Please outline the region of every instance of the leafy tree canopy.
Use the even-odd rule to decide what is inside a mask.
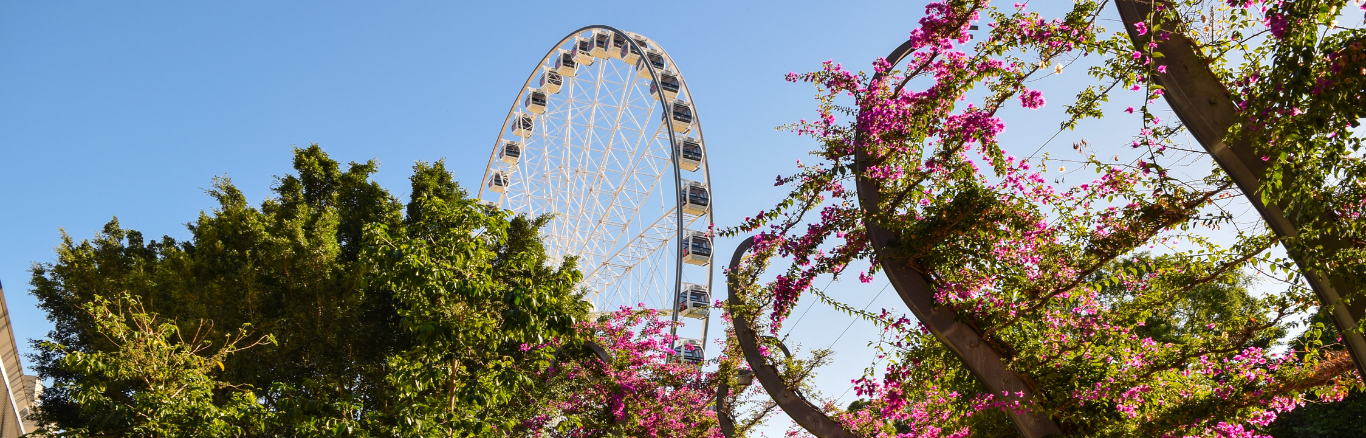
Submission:
[[[510,429],[526,420],[504,410],[515,398],[524,401],[542,385],[541,372],[555,356],[550,344],[574,347],[585,339],[575,327],[588,308],[574,288],[580,277],[572,259],[550,267],[537,232],[546,218],[509,217],[469,199],[441,162],[414,165],[411,196],[405,205],[369,178],[379,167],[375,161],[341,166],[315,145],[294,151],[294,174],[277,179],[272,197],[253,207],[227,177],[216,179],[210,193],[219,205],[190,223],[188,242],[166,237],[152,241],[112,220],[91,240],[78,241],[63,233],[56,261],[32,266],[34,293],[56,328],[37,345],[36,370],[54,382],[42,395],[44,434],[58,436],[236,436],[293,435],[469,436]]]

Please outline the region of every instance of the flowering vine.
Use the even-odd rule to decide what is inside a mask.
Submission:
[[[670,346],[675,339],[668,332],[674,323],[661,317],[659,310],[623,308],[594,320],[581,322],[577,328],[599,344],[608,357],[606,362],[584,351],[584,346],[554,340],[544,345],[526,346],[522,348],[558,350],[562,359],[547,367],[543,373],[546,383],[533,392],[524,395],[525,399],[520,405],[529,407],[520,429],[507,431],[507,436],[524,436],[528,432],[542,436],[569,437],[597,437],[604,436],[721,438],[714,411],[708,406],[713,402],[715,374],[703,372],[698,366],[679,361]]]
[[[1046,413],[1069,436],[1250,436],[1313,394],[1328,401],[1362,385],[1349,358],[1331,345],[1275,346],[1300,315],[1318,308],[1315,299],[1273,249],[1284,241],[1262,227],[1220,234],[1214,231],[1237,226],[1237,189],[1225,174],[1190,164],[1205,159],[1202,149],[1181,144],[1181,121],[1160,119],[1158,102],[1166,90],[1148,78],[1163,54],[1098,25],[1104,2],[1079,1],[1062,17],[1049,20],[1019,4],[1007,11],[976,1],[932,2],[907,42],[911,52],[896,65],[879,58],[868,75],[827,61],[818,72],[789,74],[786,80],[816,85],[819,116],[788,127],[817,141],[817,164],[798,164],[797,173],[776,180],[792,190],[787,198],[721,234],[757,233],[755,266],[772,257],[790,258],[795,263],[751,299],[768,313],[768,331],[776,333],[819,275],[839,276],[856,260],[874,261],[859,277],[867,283],[884,263],[901,263],[926,278],[935,291],[935,304],[950,307],[1035,390],[1031,401],[990,393],[935,337],[896,314],[863,315],[889,332],[878,344],[890,362],[853,382],[861,400],[847,409],[829,408],[849,429],[870,436],[964,436],[1009,431],[1006,412],[1029,410]],[[1329,72],[1360,68],[1359,30],[1311,39],[1332,54],[1302,66],[1314,73],[1300,78],[1295,86],[1266,85],[1291,97],[1268,100],[1265,89],[1247,89],[1247,116],[1259,132],[1324,140],[1304,147],[1331,158],[1319,178],[1289,178],[1307,191],[1268,190],[1269,195],[1318,200],[1339,217],[1355,218],[1363,197],[1343,196],[1359,185],[1352,151],[1359,143],[1360,89]],[[1083,139],[1074,146],[1078,159],[1011,155],[1002,111],[1012,104],[1031,111],[1046,108],[1044,92],[1026,84],[1065,72],[1072,63],[1085,64],[1093,83],[1064,106],[1060,134],[1105,115],[1103,104],[1117,92],[1136,91],[1145,104],[1123,111],[1138,117],[1142,127],[1130,138],[1106,140],[1120,147],[1104,152]],[[1202,29],[1164,29],[1150,21],[1137,30],[1161,39],[1176,33],[1204,31],[1203,47],[1255,54],[1305,46],[1304,38],[1339,13],[1343,2],[1278,2],[1251,13],[1257,2],[1215,6]],[[1216,74],[1258,85],[1260,74],[1286,74],[1288,60],[1271,64],[1213,65]],[[1246,304],[1213,318],[1171,317],[1203,306],[1198,296],[1217,296]],[[1284,292],[1256,298],[1246,291],[1251,272],[1281,272]],[[865,226],[871,220],[895,233],[888,260],[876,260]],[[1191,2],[1157,7],[1188,20],[1211,4]],[[860,205],[856,179],[874,181],[877,206]],[[1354,252],[1325,259],[1344,269],[1361,269],[1361,258]],[[1096,177],[1067,185],[1063,177],[1049,178],[1050,170],[1065,175],[1091,170]],[[1252,48],[1245,32],[1267,32],[1263,48]],[[1355,222],[1331,221],[1355,234]],[[1305,231],[1329,229],[1323,222]],[[970,32],[984,20],[986,31]],[[1304,102],[1287,108],[1286,99]]]

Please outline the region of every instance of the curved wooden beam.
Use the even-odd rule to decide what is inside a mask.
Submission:
[[[933,288],[925,276],[911,268],[907,260],[896,255],[893,233],[877,221],[880,197],[878,184],[865,176],[869,158],[865,148],[859,147],[856,151],[857,188],[868,237],[883,270],[900,297],[918,320],[924,324],[937,339],[949,348],[990,392],[1025,405],[1033,398],[1036,392],[1031,383],[1006,365],[1003,354],[984,341],[979,330],[950,308],[935,305]],[[1028,438],[1039,438],[1061,433],[1059,426],[1048,416],[1029,410],[1007,412],[1021,435]],[[896,65],[913,50],[909,41],[894,49],[886,59],[892,65]],[[863,143],[865,134],[861,130],[857,135],[859,144]]]
[[[1282,206],[1266,206],[1257,192],[1269,166],[1262,160],[1249,140],[1235,139],[1230,143],[1223,142],[1231,126],[1240,121],[1236,107],[1225,85],[1216,77],[1190,40],[1184,35],[1173,32],[1168,39],[1152,39],[1152,32],[1140,36],[1134,24],[1144,22],[1155,10],[1152,0],[1116,0],[1116,5],[1131,39],[1137,48],[1156,41],[1156,50],[1164,56],[1154,60],[1150,77],[1164,88],[1165,100],[1196,139],[1230,177],[1256,209],[1271,229],[1280,237],[1291,237],[1297,234],[1296,218],[1285,214]],[[1355,363],[1361,376],[1366,377],[1366,338],[1354,329],[1366,313],[1366,297],[1358,297],[1349,305],[1342,302],[1343,295],[1354,295],[1358,292],[1352,284],[1340,278],[1324,278],[1309,270],[1303,256],[1287,246],[1287,251],[1317,295],[1321,306],[1332,308],[1331,317]],[[1331,249],[1347,248],[1348,244],[1339,236],[1326,236],[1315,242]],[[1158,18],[1162,29],[1177,29],[1178,23],[1162,15]],[[1156,73],[1158,64],[1167,66],[1165,73]]]
[[[819,438],[857,438],[854,434],[847,430],[840,424],[827,416],[822,411],[784,383],[776,368],[768,363],[758,347],[758,336],[743,316],[731,313],[732,321],[735,331],[735,335],[754,374],[778,406],[798,424]],[[745,239],[737,248],[731,260],[727,274],[728,294],[728,304],[736,308],[742,304],[735,292],[739,287],[735,271],[745,253],[753,246],[754,240],[752,236]],[[786,353],[786,346],[781,347]]]
[[[718,420],[721,430],[723,436],[727,438],[735,438],[735,423],[732,411],[729,382],[727,381],[718,381],[715,403]],[[739,376],[740,392],[752,384],[753,374],[751,370],[740,370]]]
[[[724,381],[718,382],[715,403],[718,422],[723,436],[727,438],[735,438],[735,429],[734,418],[731,411],[728,382]]]

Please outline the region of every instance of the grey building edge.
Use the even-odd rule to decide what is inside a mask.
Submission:
[[[0,378],[4,384],[5,396],[0,402],[0,438],[12,438],[34,432],[37,428],[30,418],[32,413],[36,410],[41,389],[41,383],[37,376],[29,376],[24,374],[3,290],[3,283],[0,283]]]

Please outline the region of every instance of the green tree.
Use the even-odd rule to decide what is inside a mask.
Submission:
[[[375,161],[341,166],[315,145],[294,151],[294,174],[277,179],[272,196],[254,208],[228,178],[217,178],[209,192],[220,204],[188,225],[192,238],[150,240],[112,220],[94,239],[77,242],[63,232],[56,261],[32,266],[34,294],[56,328],[37,346],[36,369],[54,383],[43,395],[42,420],[56,430],[95,435],[188,436],[194,431],[222,435],[336,436],[341,435],[467,436],[518,419],[497,416],[500,405],[535,381],[531,376],[549,361],[549,353],[522,345],[578,339],[573,325],[588,307],[572,289],[579,277],[572,260],[550,268],[537,232],[546,219],[514,217],[485,208],[467,197],[441,162],[415,164],[406,206],[369,178],[379,167]],[[181,416],[147,416],[147,411],[193,399],[204,408]],[[164,390],[149,380],[148,373],[175,377],[189,392]],[[177,358],[156,370],[138,367],[136,358],[149,355]],[[241,346],[242,336],[274,340]]]
[[[1142,317],[1144,321],[1131,329],[1141,338],[1149,338],[1158,343],[1190,343],[1210,331],[1211,324],[1217,327],[1235,327],[1251,321],[1264,325],[1275,307],[1274,300],[1254,296],[1246,289],[1255,282],[1251,273],[1241,270],[1230,270],[1214,274],[1206,281],[1190,284],[1176,284],[1166,285],[1172,292],[1157,297],[1166,303],[1161,307],[1134,295],[1128,288],[1113,285],[1100,289],[1099,297],[1111,306]],[[1105,278],[1120,275],[1126,272],[1140,272],[1178,265],[1183,262],[1174,257],[1137,254],[1131,258],[1114,262],[1093,276],[1093,281],[1099,282]],[[1288,333],[1284,326],[1275,326],[1253,331],[1252,345],[1262,348],[1269,348]]]
[[[1306,398],[1306,405],[1290,412],[1281,414],[1266,428],[1265,432],[1275,438],[1321,438],[1355,436],[1366,436],[1366,392],[1353,390],[1343,398],[1311,396]],[[1340,350],[1344,348],[1335,337],[1339,336],[1333,328],[1331,320],[1321,313],[1316,313],[1310,320],[1307,330],[1290,343],[1297,351],[1307,351],[1317,348]]]
[[[446,435],[457,431],[486,434],[495,428],[512,428],[520,419],[503,415],[501,407],[516,395],[530,390],[539,380],[526,371],[548,366],[554,351],[537,347],[557,336],[573,336],[575,319],[587,313],[587,303],[571,291],[581,277],[571,259],[554,268],[547,266],[545,253],[536,234],[547,218],[505,220],[502,214],[488,215],[455,187],[436,183],[420,193],[421,182],[433,172],[441,174],[436,180],[449,181],[443,170],[426,168],[419,163],[407,229],[377,225],[365,258],[374,262],[374,281],[394,293],[403,330],[414,338],[413,346],[390,356],[387,363],[396,401],[393,417],[406,426],[395,430],[404,436]]]
[[[251,391],[234,391],[226,398],[216,397],[214,393],[232,386],[209,376],[214,369],[222,370],[223,362],[230,354],[271,342],[266,336],[247,343],[245,330],[227,336],[217,349],[205,336],[207,331],[196,331],[190,339],[185,339],[175,324],[162,321],[150,314],[133,298],[124,296],[112,301],[100,297],[82,307],[96,324],[98,333],[115,346],[116,350],[91,352],[67,351],[61,346],[49,345],[50,349],[64,354],[59,366],[82,376],[82,384],[62,387],[85,420],[85,424],[49,434],[64,436],[116,435],[209,437],[242,435],[260,432],[264,412]],[[118,387],[123,391],[108,391]]]
[[[280,178],[273,189],[275,195],[256,208],[249,205],[244,195],[226,178],[217,178],[208,193],[218,201],[218,207],[189,224],[191,239],[183,243],[169,237],[147,242],[141,233],[121,228],[115,218],[91,241],[76,242],[64,233],[56,262],[33,266],[33,293],[56,327],[48,337],[68,351],[112,351],[117,347],[96,335],[95,322],[81,307],[99,296],[127,295],[138,300],[148,312],[178,322],[184,332],[202,320],[213,321],[215,333],[249,324],[255,332],[272,334],[280,342],[227,357],[223,379],[256,388],[267,406],[295,405],[301,399],[319,407],[350,400],[382,400],[385,357],[404,343],[399,337],[390,293],[364,287],[365,266],[357,257],[366,224],[401,222],[401,204],[368,177],[378,169],[377,163],[352,164],[345,172],[316,145],[295,152],[294,167],[299,174]],[[40,347],[36,370],[54,378],[54,387],[44,394],[44,418],[62,425],[79,424],[80,415],[70,409],[65,383],[83,378],[59,367],[61,355]],[[277,383],[289,388],[288,392],[272,390]]]
[[[1354,391],[1349,395],[1340,401],[1330,402],[1321,402],[1313,399],[1304,407],[1282,415],[1267,429],[1267,433],[1276,438],[1323,438],[1357,436],[1366,436],[1366,392]]]

